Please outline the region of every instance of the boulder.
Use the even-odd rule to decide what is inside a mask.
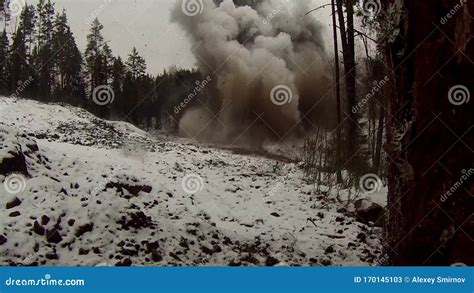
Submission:
[[[355,201],[354,206],[357,219],[360,223],[368,224],[372,223],[376,226],[382,227],[384,222],[384,208],[381,206],[375,203],[369,198],[363,198]]]

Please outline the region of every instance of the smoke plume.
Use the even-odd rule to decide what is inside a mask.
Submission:
[[[250,1],[258,4],[250,6],[238,6],[231,0],[225,0],[218,4],[211,0],[182,0],[177,2],[172,11],[172,21],[178,23],[188,34],[199,69],[205,75],[212,76],[218,95],[211,99],[219,99],[220,106],[217,112],[209,115],[207,107],[187,112],[180,121],[180,128],[187,133],[196,134],[195,129],[202,129],[198,124],[203,121],[205,132],[229,140],[248,139],[261,141],[265,138],[274,137],[278,138],[299,135],[307,128],[318,124],[325,126],[330,126],[331,106],[326,97],[329,89],[329,84],[324,45],[321,35],[322,27],[312,16],[304,16],[311,9],[309,0],[290,1],[284,0]],[[207,125],[203,116],[215,120]]]

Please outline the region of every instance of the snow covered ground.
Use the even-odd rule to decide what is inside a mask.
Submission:
[[[28,100],[19,100],[0,97],[0,162],[12,157],[19,150],[24,153],[28,176],[11,190],[6,183],[0,186],[0,265],[265,265],[377,265],[381,250],[379,229],[358,222],[344,203],[339,203],[334,195],[314,194],[313,187],[302,182],[302,172],[298,166],[257,156],[239,155],[226,150],[217,149],[168,136],[153,136],[127,123],[104,121],[81,109],[60,105],[48,105]],[[12,179],[0,173],[1,182]]]

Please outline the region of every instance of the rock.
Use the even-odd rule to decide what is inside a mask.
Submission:
[[[33,232],[34,232],[39,235],[43,236],[45,233],[45,229],[36,221],[35,220],[33,227]]]
[[[46,237],[48,242],[51,243],[60,243],[63,239],[61,235],[59,233],[57,229],[53,229],[51,230],[47,230],[46,233]]]
[[[154,250],[153,249],[151,253],[152,257],[152,260],[155,262],[159,262],[163,260],[163,258],[161,254],[155,249]]]
[[[44,256],[48,259],[51,260],[57,260],[59,259],[58,255],[54,252],[50,252],[52,253],[48,253]]]
[[[17,211],[10,213],[9,216],[12,217],[17,217],[21,215],[22,214],[18,211]]]
[[[318,259],[314,258],[310,258],[309,261],[311,264],[312,265],[314,265],[318,263]]]
[[[205,246],[201,246],[202,253],[203,252],[207,254],[212,255],[214,252],[214,250],[209,248]]]
[[[375,203],[369,198],[362,198],[364,199],[359,199],[354,202],[354,204],[357,220],[362,223],[367,224],[373,223],[377,226],[382,227],[384,222],[384,208],[381,206]]]
[[[18,206],[22,203],[21,200],[19,200],[16,196],[14,199],[8,202],[7,201],[6,208],[6,209],[10,209]]]
[[[334,246],[330,246],[326,248],[325,253],[326,254],[334,253],[335,251],[333,247]]]
[[[130,266],[132,265],[132,261],[128,258],[126,259],[125,259],[122,261],[117,263],[116,266]]]
[[[93,230],[93,224],[91,223],[83,225],[79,227],[78,227],[75,233],[76,238],[77,237],[81,237],[84,234]]]
[[[0,236],[0,245],[2,245],[6,243],[7,242],[7,238],[5,236],[1,235]]]
[[[43,225],[47,225],[49,223],[50,219],[48,216],[44,215],[41,217],[41,224]]]
[[[0,157],[0,174],[6,176],[15,173],[21,174],[26,177],[30,176],[28,169],[28,164],[27,160],[28,158],[33,160],[38,163],[39,161],[37,153],[39,149],[35,141],[28,135],[26,133],[20,132],[16,129],[2,125],[0,125],[0,140],[2,143],[0,149],[1,153]]]
[[[265,266],[274,266],[280,262],[279,260],[273,257],[269,256],[265,261]]]
[[[108,182],[105,187],[105,191],[106,190],[110,188],[114,188],[123,195],[125,190],[126,191],[131,195],[135,197],[138,197],[140,192],[149,193],[152,191],[152,187],[147,185],[133,185],[125,183],[119,182]],[[129,199],[131,198],[128,196],[124,196],[124,198]]]
[[[323,259],[322,261],[321,259],[321,264],[325,266],[330,266],[332,265],[332,261],[328,259]]]
[[[79,251],[78,254],[81,255],[85,255],[89,254],[89,250],[88,249],[80,248],[79,247]]]
[[[280,217],[280,215],[278,213],[274,212],[270,214],[275,217]]]
[[[357,236],[357,240],[358,238],[361,242],[366,243],[367,236],[365,235],[367,234],[365,234],[361,232],[361,234],[360,232]]]

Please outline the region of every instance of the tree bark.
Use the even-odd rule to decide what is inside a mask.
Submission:
[[[390,115],[387,119],[387,148],[389,167],[388,217],[386,231],[386,249],[393,265],[450,265],[454,263],[474,264],[474,154],[473,101],[455,105],[450,100],[449,92],[455,85],[462,85],[472,94],[474,90],[473,64],[474,56],[474,41],[472,37],[474,30],[474,2],[469,0],[463,3],[459,9],[459,0],[424,0],[416,1],[402,0],[407,15],[401,17],[400,34],[394,41],[386,46],[385,53],[391,83],[386,92],[390,105]],[[399,1],[385,0],[385,8]]]
[[[350,118],[347,125],[347,134],[346,139],[348,147],[347,148],[344,155],[344,161],[347,158],[353,158],[345,163],[347,168],[354,169],[353,161],[354,161],[357,144],[358,140],[357,133],[358,122],[357,113],[352,112],[352,108],[356,105],[356,79],[355,46],[354,12],[353,1],[351,0],[336,0],[337,10],[341,40],[343,57],[345,80],[345,93],[347,102],[346,107],[346,112]],[[346,15],[344,15],[343,4],[345,3],[346,9]]]
[[[341,150],[342,146],[342,128],[341,102],[340,79],[340,73],[339,54],[338,45],[337,30],[336,13],[335,0],[331,0],[332,13],[333,29],[334,47],[335,69],[335,81],[336,107],[338,124],[337,127],[337,137],[336,172],[337,182],[340,183],[342,182],[341,164],[342,164]]]

